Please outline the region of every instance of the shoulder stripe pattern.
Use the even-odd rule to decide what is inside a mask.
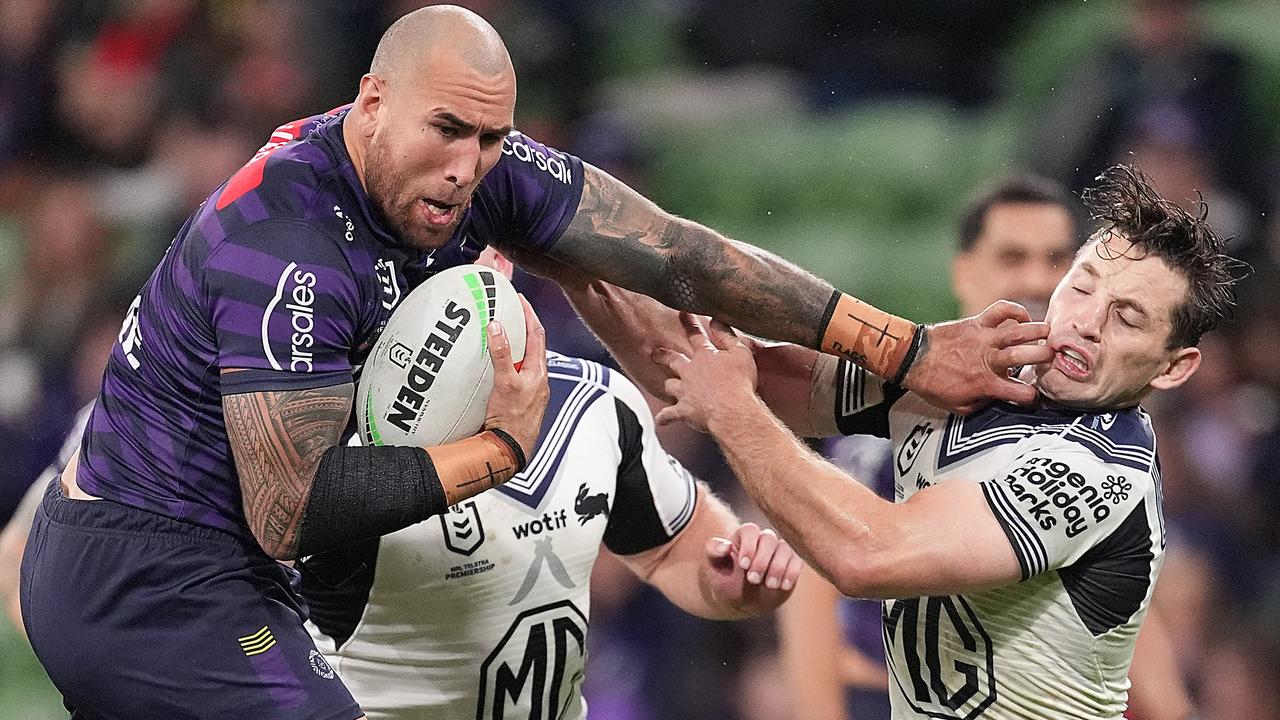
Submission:
[[[1064,436],[1076,440],[1104,460],[1128,466],[1141,471],[1149,471],[1154,463],[1155,457],[1154,447],[1118,443],[1114,442],[1103,433],[1078,423],[1068,428]],[[1142,418],[1146,419],[1145,413],[1139,410]]]
[[[1042,541],[1032,529],[1023,515],[1019,513],[1013,500],[1009,498],[1005,489],[994,482],[983,482],[981,486],[988,503],[1011,543],[1018,559],[1024,580],[1044,572],[1047,567],[1047,553]]]
[[[1150,431],[1149,417],[1139,408],[1127,411],[1097,415],[1086,414],[1067,418],[1009,411],[1005,406],[993,405],[969,417],[950,415],[939,451],[938,466],[940,470],[993,447],[1018,442],[1035,433],[1049,433],[1077,443],[1106,462],[1124,465],[1143,472],[1150,472],[1155,462],[1154,434]]]
[[[840,376],[838,383],[839,392],[838,405],[842,417],[854,414],[865,406],[865,393],[866,379],[864,370],[850,362],[842,360],[839,364],[838,369]]]
[[[496,491],[535,510],[539,510],[575,430],[588,408],[608,391],[608,369],[595,363],[576,360],[548,353],[549,365],[557,370],[549,370],[551,396],[544,417],[538,445],[528,466],[509,481],[497,487]]]

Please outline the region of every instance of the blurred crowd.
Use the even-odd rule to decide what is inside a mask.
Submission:
[[[185,217],[284,122],[349,102],[384,27],[424,3],[396,0],[6,0],[0,4],[0,447],[0,522],[53,455],[76,409],[93,397],[124,311]],[[1149,403],[1159,434],[1170,550],[1156,593],[1185,676],[1205,718],[1280,718],[1280,290],[1278,147],[1275,88],[1257,81],[1264,58],[1224,39],[1205,17],[1256,12],[1266,0],[1205,5],[1187,0],[1119,0],[1088,4],[1114,19],[1108,35],[1081,44],[1022,125],[1008,171],[1036,171],[1078,193],[1107,164],[1135,161],[1167,196],[1196,211],[1202,197],[1214,225],[1233,238],[1232,253],[1250,265],[1234,322],[1201,343],[1207,361],[1186,387]],[[602,3],[585,0],[483,0],[462,3],[491,20],[508,43],[520,81],[516,123],[527,133],[610,171],[679,212],[699,218],[696,198],[666,196],[649,162],[646,132],[696,111],[720,118],[724,107],[769,106],[783,96],[800,117],[854,112],[908,99],[977,115],[1008,102],[1010,49],[1037,22],[1080,9],[1070,2],[875,0],[861,2],[678,0]],[[686,617],[603,556],[597,569],[586,694],[595,719],[804,717],[802,700],[787,696],[773,622],[713,623]],[[517,282],[534,299],[554,349],[608,361],[553,287],[523,276]],[[753,514],[707,438],[672,428],[664,439],[669,449],[748,517]],[[684,105],[671,112],[629,113],[628,94]],[[956,247],[960,218],[938,218],[957,232],[933,240],[948,253]],[[849,247],[877,240],[851,236]],[[1280,36],[1273,7],[1271,37]]]

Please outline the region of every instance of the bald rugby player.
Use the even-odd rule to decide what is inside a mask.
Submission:
[[[191,216],[130,307],[77,455],[38,508],[22,567],[22,618],[36,653],[76,718],[357,718],[362,712],[307,635],[293,571],[279,562],[398,531],[515,476],[533,450],[548,397],[543,331],[528,309],[528,359],[517,372],[501,327],[490,340],[496,382],[482,433],[439,447],[347,447],[355,374],[402,296],[433,273],[474,259],[488,242],[499,242],[517,256],[546,257],[681,309],[706,314],[758,334],[839,354],[948,408],[973,408],[990,398],[1030,401],[1035,391],[998,367],[1008,348],[1046,335],[1037,323],[998,329],[998,321],[1027,319],[1022,312],[925,328],[867,306],[775,257],[668,214],[603,172],[514,131],[515,74],[502,40],[482,18],[456,7],[431,7],[404,16],[385,33],[353,105],[281,126],[266,145]]]

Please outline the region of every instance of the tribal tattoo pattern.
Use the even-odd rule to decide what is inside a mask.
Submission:
[[[347,384],[307,390],[253,392],[223,396],[223,406],[228,435],[240,480],[245,516],[251,530],[268,554],[277,558],[293,557],[297,548],[299,526],[317,467],[325,451],[338,444],[352,407],[355,386]]]

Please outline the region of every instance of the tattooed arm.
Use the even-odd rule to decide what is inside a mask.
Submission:
[[[228,435],[239,476],[246,519],[252,532],[267,553],[275,558],[290,558],[296,555],[300,523],[321,457],[331,447],[337,445],[350,413],[354,395],[354,384],[346,384],[309,390],[251,392],[223,396],[223,405]]]
[[[1026,349],[1011,353],[1008,335],[975,318],[925,328],[876,309],[834,289],[829,283],[762,249],[731,240],[702,225],[672,215],[601,170],[584,163],[584,187],[576,216],[548,252],[549,259],[575,268],[598,279],[655,298],[670,307],[712,317],[754,335],[798,344],[848,358],[880,376],[896,380],[935,404],[951,410],[972,411],[993,398],[1027,403],[1035,399],[1035,389],[1008,377],[1006,361],[1016,354],[1019,361],[1042,362],[1052,358],[1048,350]],[[1047,326],[1029,322],[1017,341],[1033,343],[1047,335]],[[1027,314],[1003,307],[999,319],[1029,320]],[[510,248],[514,259],[523,265],[538,263],[518,248]]]
[[[670,307],[715,317],[754,334],[817,348],[825,315],[834,289],[829,283],[774,255],[754,247],[732,241],[698,223],[671,215],[621,182],[593,166],[584,164],[584,188],[576,216],[548,254],[554,259],[580,269],[599,279],[654,297]]]

